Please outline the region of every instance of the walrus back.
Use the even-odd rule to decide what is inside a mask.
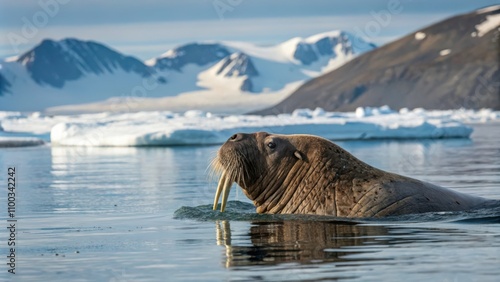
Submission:
[[[408,178],[403,181],[394,181],[383,184],[385,197],[381,197],[376,209],[371,211],[373,217],[379,217],[430,212],[453,211],[463,211],[475,209],[491,204],[495,201],[488,200],[477,196],[469,195],[456,191],[429,183],[414,179]]]

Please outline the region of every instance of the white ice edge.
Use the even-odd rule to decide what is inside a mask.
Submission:
[[[4,130],[0,136],[15,138],[21,134],[25,137],[41,138],[55,146],[85,146],[89,147],[108,146],[161,146],[223,144],[228,137],[237,132],[251,132],[264,131],[280,134],[314,134],[333,140],[360,139],[406,139],[429,138],[468,138],[472,132],[472,128],[464,124],[496,121],[500,121],[500,113],[489,109],[477,110],[453,110],[427,111],[422,109],[394,111],[385,106],[378,108],[359,108],[354,112],[326,112],[319,108],[315,110],[299,109],[290,114],[284,114],[267,116],[237,115],[222,116],[200,111],[188,111],[184,113],[175,113],[162,111],[129,113],[107,113],[64,116],[47,116],[37,113],[27,115],[17,112],[0,112],[0,123]]]

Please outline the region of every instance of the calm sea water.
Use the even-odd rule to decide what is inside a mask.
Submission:
[[[219,146],[156,148],[67,148],[44,146],[40,147],[0,149],[1,181],[0,201],[1,209],[1,281],[291,281],[336,280],[371,281],[497,281],[500,276],[500,223],[497,216],[474,219],[474,214],[438,214],[430,219],[423,217],[394,221],[344,222],[324,219],[297,217],[262,217],[254,214],[253,207],[237,187],[232,188],[228,213],[222,214],[210,211],[217,180],[208,180],[207,167]],[[361,159],[377,167],[424,180],[472,194],[500,199],[500,125],[477,125],[471,139],[451,140],[389,141],[355,141],[338,143]],[[7,221],[6,176],[9,165],[16,167],[16,276],[7,273]]]

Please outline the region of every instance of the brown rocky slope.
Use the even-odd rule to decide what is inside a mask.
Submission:
[[[258,114],[272,114],[290,112],[297,108],[311,108],[320,107],[332,111],[351,111],[360,106],[376,106],[389,105],[392,109],[422,107],[427,109],[480,108],[500,109],[500,78],[499,61],[500,55],[499,26],[492,28],[485,34],[480,33],[477,26],[500,16],[500,6],[496,6],[453,17],[427,27],[358,57],[338,69],[309,81],[303,85],[286,99],[273,107],[255,113]]]

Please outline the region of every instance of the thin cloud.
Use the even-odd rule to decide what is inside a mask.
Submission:
[[[393,15],[389,24],[381,28],[379,33],[374,36],[370,33],[362,34],[368,22],[375,20],[369,15],[277,18],[253,19],[206,20],[166,22],[153,22],[130,24],[117,24],[70,26],[57,26],[44,28],[26,44],[19,46],[19,50],[28,50],[45,38],[59,39],[71,37],[102,42],[121,51],[145,59],[154,54],[159,55],[173,46],[195,41],[219,40],[245,41],[256,42],[266,44],[274,44],[296,36],[307,36],[317,33],[337,29],[349,31],[355,33],[361,31],[360,35],[371,41],[382,44],[389,38],[400,36],[436,21],[445,18],[445,15],[431,14],[429,15]],[[7,37],[0,37],[0,52],[10,55],[9,48],[10,43]]]

